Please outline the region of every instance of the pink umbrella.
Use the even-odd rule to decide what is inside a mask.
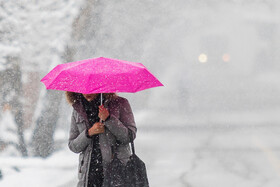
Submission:
[[[41,80],[45,85],[47,89],[62,90],[67,91],[87,94],[94,93],[104,93],[127,92],[136,92],[150,88],[154,87],[163,86],[163,85],[156,77],[152,75],[146,67],[140,63],[138,63],[101,57],[99,58],[88,59],[80,61],[62,64],[58,65],[52,70]]]

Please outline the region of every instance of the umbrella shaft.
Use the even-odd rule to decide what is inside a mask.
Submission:
[[[100,95],[101,102],[99,103],[101,103],[100,106],[102,105],[102,92]],[[103,120],[100,119],[100,122],[103,123]]]
[[[101,102],[100,102],[102,106],[102,94],[101,92],[101,96],[100,99],[101,97]]]

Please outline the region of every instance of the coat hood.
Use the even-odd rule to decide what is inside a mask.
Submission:
[[[84,96],[80,93],[70,92],[66,91],[66,98],[69,104],[73,105],[74,104],[77,102],[80,102],[81,97],[82,97]],[[118,96],[114,93],[103,93],[103,97],[107,100],[111,100],[117,97]]]

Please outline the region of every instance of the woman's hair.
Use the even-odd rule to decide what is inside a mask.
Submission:
[[[66,94],[66,98],[68,102],[68,103],[73,104],[80,98],[84,96],[80,93],[66,91],[65,96]],[[117,97],[116,93],[104,93],[102,94],[104,98],[110,100],[116,97]]]

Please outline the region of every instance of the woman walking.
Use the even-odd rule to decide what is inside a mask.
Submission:
[[[127,162],[131,154],[129,143],[130,139],[129,134],[132,134],[133,140],[136,135],[136,128],[132,111],[127,99],[120,97],[113,93],[105,93],[102,102],[105,105],[101,105],[101,94],[83,94],[71,92],[66,92],[67,101],[73,106],[73,111],[71,121],[71,125],[68,145],[71,151],[79,154],[78,187],[101,187],[103,182],[104,173],[113,156],[112,147],[115,147],[114,151],[119,159],[124,163]]]

